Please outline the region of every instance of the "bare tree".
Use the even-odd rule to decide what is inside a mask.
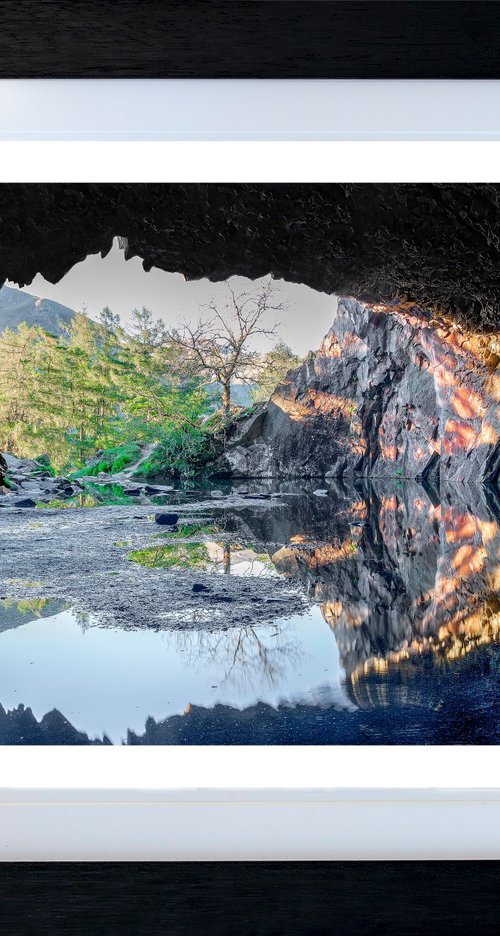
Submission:
[[[231,406],[231,385],[235,378],[245,383],[254,382],[258,371],[266,364],[262,354],[250,347],[250,339],[257,335],[270,338],[276,335],[278,320],[271,326],[264,321],[269,312],[276,314],[284,312],[285,306],[273,281],[269,278],[255,290],[238,292],[227,282],[227,300],[219,304],[214,300],[202,307],[202,314],[196,325],[185,324],[169,332],[170,341],[182,354],[183,363],[192,374],[206,377],[208,382],[218,381],[222,388],[222,407],[225,420],[229,418]]]

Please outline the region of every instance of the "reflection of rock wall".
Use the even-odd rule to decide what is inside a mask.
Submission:
[[[390,665],[428,652],[454,659],[481,645],[500,638],[499,527],[490,504],[477,492],[467,490],[463,505],[456,494],[451,500],[444,496],[440,504],[432,501],[420,485],[410,484],[385,494],[373,487],[350,505],[350,525],[346,533],[346,507],[338,536],[330,534],[329,542],[291,542],[275,551],[272,558],[280,572],[305,584],[310,598],[320,603],[324,617],[335,633],[343,667],[353,679],[370,672],[381,673]]]
[[[106,736],[101,740],[90,740],[87,733],[78,731],[56,708],[46,714],[38,722],[31,709],[21,704],[13,710],[5,710],[0,703],[0,745],[81,745],[110,743]]]
[[[419,309],[405,305],[375,306],[344,298],[340,299],[332,327],[316,355],[312,352],[300,368],[290,372],[285,382],[277,388],[268,404],[233,431],[224,466],[235,476],[330,477],[349,475],[378,477],[433,478],[440,474],[452,480],[497,482],[500,470],[500,378],[496,372],[499,358],[491,349],[494,339],[468,337]]]

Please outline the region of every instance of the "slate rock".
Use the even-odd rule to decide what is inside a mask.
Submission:
[[[215,463],[216,473],[235,478],[312,478],[359,477],[495,484],[500,476],[500,422],[496,383],[484,361],[484,341],[482,335],[450,326],[448,321],[429,311],[400,301],[378,305],[340,296],[331,328],[316,353],[311,352],[299,368],[290,371],[266,403],[256,407],[251,416],[236,423],[229,432],[226,453]]]

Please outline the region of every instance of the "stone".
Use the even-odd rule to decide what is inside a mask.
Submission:
[[[47,494],[50,499],[59,499],[64,500],[75,495],[78,491],[84,489],[84,485],[76,479],[70,480],[64,477],[54,477],[42,467],[47,463],[46,458],[36,461],[28,459],[23,460],[6,452],[5,456],[0,456],[6,463],[9,473],[9,483],[13,482],[10,493],[26,494],[38,500],[47,500]]]
[[[178,514],[174,513],[156,513],[154,519],[157,524],[171,526],[175,526],[179,520]]]
[[[195,593],[201,593],[210,591],[209,587],[201,583],[195,583],[192,587],[192,592]]]
[[[26,466],[26,462],[18,458],[10,453],[4,453],[2,457],[7,466],[7,470],[14,472],[20,469],[22,469]]]
[[[14,498],[12,501],[12,506],[18,508],[32,508],[36,507],[36,503],[33,499],[29,498]]]
[[[349,298],[340,298],[331,328],[318,351],[312,354],[277,387],[269,402],[258,407],[249,419],[241,421],[229,430],[226,454],[216,463],[213,474],[238,478],[363,477],[458,482],[498,483],[500,472],[500,423],[498,403],[498,378],[482,360],[482,337],[458,328],[452,329],[444,319],[404,302],[375,306]]]

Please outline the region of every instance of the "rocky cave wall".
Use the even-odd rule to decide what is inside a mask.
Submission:
[[[127,240],[127,256],[142,256],[146,270],[155,267],[184,274],[189,280],[204,277],[219,281],[237,273],[255,279],[267,273],[326,292],[353,296],[374,303],[403,299],[445,314],[471,328],[496,329],[500,320],[500,185],[494,184],[98,184],[4,184],[0,186],[0,280],[10,279],[24,286],[39,272],[54,283],[90,253],[108,252],[116,235]]]
[[[374,305],[340,297],[331,328],[317,353],[311,353],[301,367],[291,372],[266,403],[233,430],[226,455],[219,461],[217,472],[238,477],[327,477],[352,476],[426,479],[430,481],[497,484],[500,476],[500,377],[498,371],[498,354],[492,349],[494,341],[453,326],[426,311],[407,304]]]

